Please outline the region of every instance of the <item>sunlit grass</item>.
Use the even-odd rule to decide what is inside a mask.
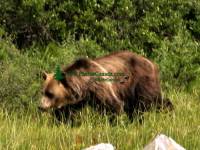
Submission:
[[[181,92],[172,91],[169,94],[175,106],[175,111],[168,113],[164,113],[148,112],[144,114],[144,121],[142,124],[135,120],[131,123],[125,114],[117,117],[117,123],[115,124],[110,123],[108,117],[100,115],[90,108],[86,108],[77,114],[80,124],[76,126],[73,126],[69,123],[59,123],[48,114],[41,114],[36,111],[35,114],[31,113],[25,113],[21,112],[8,114],[5,108],[2,108],[0,115],[0,149],[54,149],[77,150],[97,143],[106,142],[112,143],[119,150],[141,149],[154,138],[157,134],[162,133],[171,137],[180,144],[187,149],[198,149],[200,146],[200,113],[199,109],[200,105],[198,96],[194,94],[188,94]]]

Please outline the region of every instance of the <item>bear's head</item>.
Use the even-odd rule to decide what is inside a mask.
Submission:
[[[71,88],[67,86],[65,86],[67,85],[62,83],[64,82],[55,79],[54,73],[48,74],[44,72],[42,76],[43,76],[44,81],[42,91],[42,96],[39,107],[42,110],[46,110],[50,108],[60,108],[65,105],[70,104],[72,104],[76,102],[75,97],[73,97],[74,94]]]
[[[85,59],[79,59],[74,63],[63,69],[55,73],[56,74],[52,73],[49,74],[45,72],[43,72],[43,77],[44,81],[42,91],[42,96],[39,108],[42,110],[46,110],[50,108],[60,108],[63,106],[70,104],[75,104],[83,100],[83,98],[86,94],[86,91],[88,87],[88,84],[87,84],[90,79],[90,77],[82,77],[74,75],[70,75],[69,76],[70,72],[77,71],[86,71],[86,69],[88,69],[90,65],[89,60]]]

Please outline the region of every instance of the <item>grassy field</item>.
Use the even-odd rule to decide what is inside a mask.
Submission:
[[[48,113],[42,114],[36,111],[33,114],[33,110],[24,112],[8,112],[5,107],[1,108],[0,117],[0,149],[46,149],[78,150],[97,143],[106,142],[112,143],[118,150],[128,150],[132,149],[137,150],[141,149],[154,138],[157,134],[162,133],[171,137],[176,141],[187,149],[196,150],[200,148],[200,113],[199,109],[200,107],[199,98],[195,91],[191,94],[187,94],[183,92],[174,90],[168,93],[173,101],[175,108],[174,112],[166,113],[147,112],[144,116],[144,121],[141,125],[136,119],[132,123],[128,121],[126,114],[117,117],[117,124],[114,125],[109,122],[107,116],[101,116],[90,108],[85,108],[77,115],[77,120],[79,120],[79,125],[73,126],[69,123],[59,123],[51,116]]]

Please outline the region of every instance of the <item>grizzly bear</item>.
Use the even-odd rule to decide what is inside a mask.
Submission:
[[[43,96],[41,100],[40,108],[45,110],[49,108],[61,108],[65,106],[71,106],[80,103],[84,101],[91,101],[94,103],[100,103],[117,113],[125,112],[129,115],[133,113],[135,110],[143,112],[149,110],[152,106],[158,109],[168,108],[167,109],[172,111],[173,106],[169,99],[163,98],[161,94],[161,89],[160,85],[158,67],[153,62],[148,59],[144,57],[128,51],[120,51],[122,52],[117,52],[101,57],[93,59],[83,58],[76,60],[75,62],[61,70],[62,78],[58,80],[55,76],[55,73],[48,74],[46,73],[43,74],[44,81],[43,88],[42,92]]]

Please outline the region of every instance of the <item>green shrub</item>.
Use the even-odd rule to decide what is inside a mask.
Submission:
[[[7,32],[14,37],[14,41],[19,48],[27,47],[31,46],[34,42],[44,45],[48,45],[49,42],[55,41],[60,43],[65,42],[68,36],[71,35],[75,37],[75,40],[80,40],[82,37],[87,39],[88,38],[94,41],[104,49],[112,51],[118,49],[136,49],[136,51],[143,50],[151,52],[151,49],[159,47],[159,40],[166,38],[174,39],[172,38],[177,35],[177,28],[180,28],[180,25],[187,25],[187,29],[194,37],[198,38],[199,32],[198,23],[199,25],[199,8],[200,4],[197,0],[192,2],[188,0],[170,1],[166,0],[162,1],[155,0],[133,1],[127,0],[113,1],[115,0],[107,1],[100,0],[98,1],[94,0],[90,1],[83,0],[83,1],[56,1],[51,0],[45,1],[37,1],[33,0],[25,1],[15,1],[11,0],[7,1],[3,0],[0,6],[0,12],[2,15],[0,22]]]
[[[45,1],[33,0],[24,1],[2,0],[0,3],[0,32],[1,36],[0,47],[0,58],[4,60],[13,52],[4,50],[10,47],[16,47],[32,61],[41,68],[51,69],[60,63],[65,64],[71,62],[73,58],[87,56],[92,58],[106,54],[116,50],[127,49],[146,56],[154,60],[160,65],[161,71],[161,78],[166,84],[170,85],[185,86],[192,85],[199,79],[199,69],[200,65],[199,60],[200,14],[200,2],[197,0],[192,1],[186,0],[165,0],[161,1],[157,0],[137,0],[133,1],[129,0],[121,0],[117,1],[113,0],[98,0],[85,1],[87,0],[77,1],[72,0],[66,1],[62,0],[58,1],[49,0]]]

